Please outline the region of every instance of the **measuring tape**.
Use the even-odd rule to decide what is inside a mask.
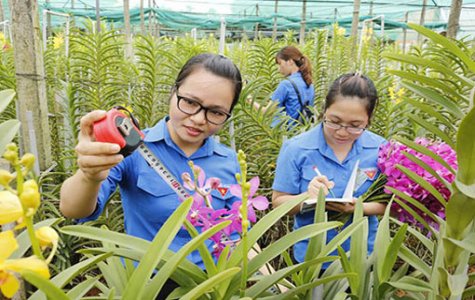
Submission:
[[[181,200],[184,200],[190,197],[188,193],[181,184],[175,177],[152,152],[144,143],[141,143],[138,148],[140,154],[147,162],[157,174],[161,176],[161,177],[174,191],[178,195]]]
[[[96,141],[103,142],[115,143],[120,145],[121,149],[119,153],[125,156],[129,155],[138,148],[140,154],[152,168],[172,189],[179,197],[182,200],[189,198],[189,194],[174,176],[143,142],[144,135],[140,130],[137,120],[133,116],[131,112],[124,107],[117,106],[107,112],[106,117],[94,123],[93,131]]]

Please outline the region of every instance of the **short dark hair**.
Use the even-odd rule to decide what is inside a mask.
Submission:
[[[174,88],[178,88],[185,79],[198,68],[202,68],[214,74],[230,80],[234,85],[234,96],[230,111],[232,111],[239,99],[242,88],[242,79],[240,71],[234,63],[228,58],[222,55],[207,53],[202,53],[190,58],[181,69],[175,81]]]
[[[378,101],[378,96],[376,88],[372,80],[360,73],[356,72],[357,73],[348,73],[340,76],[331,85],[325,100],[323,112],[325,111],[335,102],[338,95],[351,97],[355,96],[365,101],[366,111],[370,120]]]

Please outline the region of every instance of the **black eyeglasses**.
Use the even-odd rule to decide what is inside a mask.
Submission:
[[[349,133],[352,134],[361,134],[366,128],[357,127],[351,126],[345,126],[338,123],[333,122],[325,119],[323,122],[327,127],[335,130],[339,130],[343,128]]]
[[[178,86],[176,89],[177,102],[177,106],[180,111],[186,114],[190,115],[194,115],[198,114],[201,110],[205,110],[205,117],[208,122],[215,125],[220,125],[226,122],[231,115],[230,114],[219,109],[206,107],[196,100],[181,96],[178,93]]]

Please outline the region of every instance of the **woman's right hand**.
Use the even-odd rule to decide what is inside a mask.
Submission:
[[[323,192],[325,196],[329,193],[329,189],[332,189],[335,185],[333,181],[329,181],[327,177],[325,176],[315,176],[310,182],[308,186],[308,193],[310,198],[318,198],[319,193],[320,189],[323,189]]]
[[[123,160],[123,156],[119,154],[120,148],[119,144],[110,143],[96,142],[93,131],[94,122],[101,120],[106,116],[106,112],[101,110],[95,110],[82,117],[80,121],[80,131],[78,139],[78,143],[75,148],[77,155],[77,162],[81,172],[87,180],[95,182],[100,182],[107,178],[110,169]]]

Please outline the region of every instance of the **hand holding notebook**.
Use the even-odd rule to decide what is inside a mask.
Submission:
[[[353,202],[353,195],[355,187],[358,168],[359,164],[359,159],[355,164],[348,182],[345,189],[343,196],[340,198],[335,197],[332,191],[330,190],[330,194],[334,197],[328,197],[324,200],[327,202],[332,202],[349,203]],[[315,209],[315,204],[318,199],[312,198],[303,202],[301,211],[303,212]],[[316,167],[315,170],[318,176],[323,176]]]

